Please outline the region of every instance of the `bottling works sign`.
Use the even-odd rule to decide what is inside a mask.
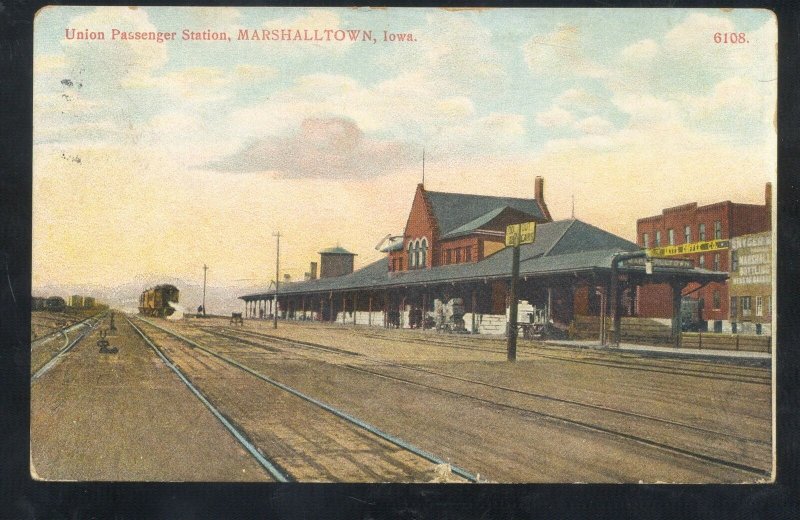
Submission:
[[[523,244],[529,244],[535,241],[536,222],[528,222],[524,223],[508,225],[506,229],[505,242],[505,246],[517,246]]]
[[[718,239],[716,240],[697,242],[671,246],[659,247],[647,249],[647,255],[653,257],[675,256],[684,254],[699,253],[727,249],[729,246],[729,240],[724,240]]]
[[[731,240],[731,247],[734,255],[735,261],[731,274],[731,285],[769,285],[772,281],[772,259],[771,236],[770,232],[769,233],[738,237]]]

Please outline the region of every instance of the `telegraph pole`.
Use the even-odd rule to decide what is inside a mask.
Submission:
[[[278,309],[278,294],[280,281],[279,276],[280,254],[280,238],[281,236],[280,232],[273,233],[277,240],[276,257],[275,291],[274,299],[273,320],[273,328],[277,329]]]
[[[203,267],[204,271],[204,275],[203,294],[203,301],[202,305],[203,311],[203,315],[205,318],[206,314],[206,283],[207,277],[206,275],[208,268],[206,264],[205,263]]]

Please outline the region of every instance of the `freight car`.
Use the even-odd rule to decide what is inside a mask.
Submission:
[[[66,302],[64,298],[57,296],[50,296],[45,302],[45,308],[50,311],[57,312],[64,312],[66,306]]]
[[[165,284],[156,286],[146,290],[140,295],[139,308],[139,313],[146,316],[163,317],[173,314],[174,308],[168,304],[170,302],[177,303],[179,298],[179,291],[174,285]]]

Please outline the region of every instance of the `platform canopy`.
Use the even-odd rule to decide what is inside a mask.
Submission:
[[[629,277],[637,283],[695,283],[724,282],[728,273],[710,271],[675,262],[654,262],[651,274],[644,263],[624,262],[612,270],[612,264],[619,254],[640,251],[639,245],[576,219],[538,224],[535,243],[520,246],[520,276],[526,279],[562,277],[566,275],[592,275],[596,277],[610,276],[613,271]],[[447,265],[415,270],[389,272],[387,258],[381,259],[347,275],[280,285],[280,296],[307,295],[342,291],[392,289],[446,283],[460,283],[507,279],[511,277],[511,248],[506,248],[478,262]],[[271,288],[263,292],[239,296],[247,302],[274,298],[275,290]]]

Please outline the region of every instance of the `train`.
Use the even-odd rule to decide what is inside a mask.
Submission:
[[[45,300],[44,304],[44,308],[49,311],[58,312],[64,312],[66,308],[66,302],[64,298],[57,296],[51,296]]]
[[[146,316],[159,317],[163,317],[170,316],[175,310],[169,303],[177,303],[179,300],[179,291],[175,286],[168,284],[161,284],[146,290],[140,295],[139,308],[139,313]]]

